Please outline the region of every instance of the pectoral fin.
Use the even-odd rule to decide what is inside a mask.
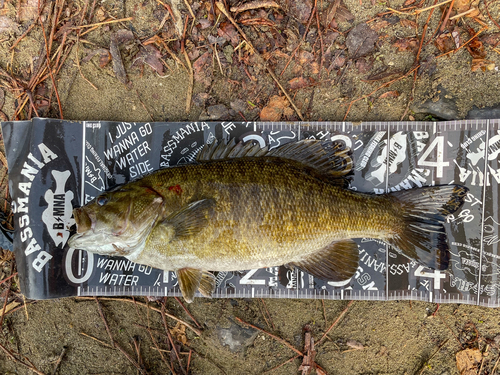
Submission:
[[[195,235],[201,231],[208,224],[212,209],[216,203],[214,199],[205,199],[193,202],[185,206],[180,210],[169,216],[163,223],[173,227],[177,238]]]
[[[211,273],[197,269],[189,268],[184,268],[176,271],[177,276],[180,289],[186,302],[190,303],[193,302],[195,292],[199,289],[202,294],[207,297],[211,297],[213,292],[215,288],[215,277]]]
[[[351,278],[355,273],[358,267],[359,253],[357,244],[352,240],[344,240],[342,241],[334,242],[305,259],[299,262],[288,263],[288,266],[295,266],[312,275],[320,279],[331,281],[342,281]]]

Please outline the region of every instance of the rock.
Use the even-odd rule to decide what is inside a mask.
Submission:
[[[234,353],[240,351],[253,344],[254,341],[257,336],[258,331],[252,328],[244,328],[233,322],[231,322],[230,328],[222,328],[218,326],[216,328],[219,339],[222,345],[229,347],[230,351]]]
[[[500,118],[500,103],[496,105],[491,107],[478,108],[475,106],[470,110],[466,116],[466,119],[496,119]]]
[[[438,88],[439,94],[434,98],[421,103],[413,103],[410,109],[416,113],[420,113],[429,114],[439,119],[448,120],[453,120],[458,118],[458,109],[454,98],[447,95],[447,91],[439,86]]]
[[[227,120],[231,118],[230,110],[224,105],[222,104],[216,104],[218,105],[213,105],[208,107],[207,109],[207,113],[210,120]]]

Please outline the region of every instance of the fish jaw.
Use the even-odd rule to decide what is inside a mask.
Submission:
[[[94,203],[73,210],[73,214],[77,228],[77,233],[70,237],[68,244],[71,248],[79,249],[102,255],[115,256],[126,256],[143,247],[147,237],[150,233],[161,211],[162,200],[154,197],[151,206],[156,208],[146,218],[144,215],[138,220],[131,219],[132,206],[128,205],[120,212],[119,216],[113,216],[112,219],[106,218],[102,210],[100,212]]]

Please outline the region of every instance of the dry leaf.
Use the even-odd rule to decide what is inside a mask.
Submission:
[[[398,39],[392,46],[397,47],[399,52],[407,50],[414,51],[418,50],[419,42],[416,38],[406,38],[402,39]]]
[[[368,62],[366,59],[362,58],[359,59],[357,59],[355,65],[359,73],[362,74],[368,73],[373,67],[373,62],[371,58]]]
[[[314,59],[314,55],[311,53],[307,51],[302,50],[299,54],[299,63],[302,65],[306,64],[310,64]]]
[[[355,59],[369,54],[375,50],[375,44],[379,37],[378,33],[370,28],[366,23],[360,23],[350,31],[346,39],[346,45],[350,54],[351,58]]]
[[[284,113],[286,108],[289,108],[289,104],[288,100],[284,97],[279,96],[275,95],[270,98],[270,99],[267,105],[262,109],[260,113],[260,117],[261,121],[268,121],[275,122],[280,121]]]
[[[471,69],[473,72],[478,70],[480,69],[483,71],[490,70],[490,71],[494,69],[496,64],[492,61],[483,59],[473,59],[472,62]]]
[[[386,20],[380,20],[382,21],[375,22],[370,25],[371,29],[377,32],[391,24]]]
[[[395,91],[389,91],[379,96],[379,99],[393,98],[397,98],[400,94],[398,91],[394,90]]]
[[[5,309],[5,314],[12,310],[21,304],[22,303],[14,301],[8,304],[7,305]],[[0,311],[0,317],[2,316],[1,309]]]
[[[1,88],[0,90],[0,110],[1,110],[4,104],[5,100],[5,95],[3,90]]]
[[[173,328],[169,329],[170,333],[174,336],[175,339],[185,345],[188,341],[185,333],[186,327],[185,325],[179,322],[177,322],[176,326]]]
[[[313,80],[309,79],[309,80],[302,77],[298,77],[294,78],[289,81],[290,89],[293,90],[294,90],[302,88],[307,87],[312,83],[311,81]]]
[[[160,59],[161,58],[161,54],[159,50],[151,44],[149,44],[142,47],[141,46],[139,51],[136,55],[132,66],[140,66],[144,64],[147,64],[161,76],[165,75],[164,74],[164,68],[162,63]]]
[[[439,50],[440,52],[445,53],[455,49],[455,44],[449,33],[445,34],[442,34],[436,38],[435,42],[434,43]]]
[[[291,1],[289,5],[289,11],[290,15],[297,19],[300,23],[305,24],[307,23],[311,14],[312,6],[312,2],[309,0],[303,0],[301,1]]]
[[[473,58],[474,59],[483,59],[485,58],[487,54],[485,50],[482,42],[476,39],[473,39],[466,47],[467,49]]]
[[[234,47],[238,45],[239,43],[239,35],[236,29],[231,23],[227,22],[222,22],[217,30],[218,35],[225,38],[227,40],[231,42],[231,43]]]
[[[500,32],[494,32],[496,33],[487,34],[480,38],[481,41],[485,44],[496,46],[497,45],[500,43]]]
[[[417,23],[413,21],[406,19],[400,19],[400,22],[403,27],[411,28],[413,29],[417,28]]]
[[[402,74],[401,70],[395,69],[390,69],[384,68],[382,69],[377,71],[373,73],[365,79],[361,81],[371,82],[376,81],[377,81],[389,78],[393,78]]]
[[[479,349],[466,349],[461,351],[456,354],[456,358],[457,368],[461,375],[477,375],[478,367],[482,359],[482,355]]]
[[[465,12],[470,9],[471,4],[471,0],[455,0],[454,5],[454,7],[458,13],[462,13]]]

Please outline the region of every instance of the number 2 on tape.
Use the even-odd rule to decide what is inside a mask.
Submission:
[[[428,167],[436,167],[436,178],[443,178],[443,168],[449,166],[449,162],[444,160],[444,136],[437,136],[431,143],[418,160],[418,165]],[[426,160],[429,156],[437,147],[436,161]]]
[[[240,280],[239,283],[245,285],[265,285],[265,280],[259,279],[251,279],[251,277],[260,269],[251,269],[253,270],[249,270]]]

